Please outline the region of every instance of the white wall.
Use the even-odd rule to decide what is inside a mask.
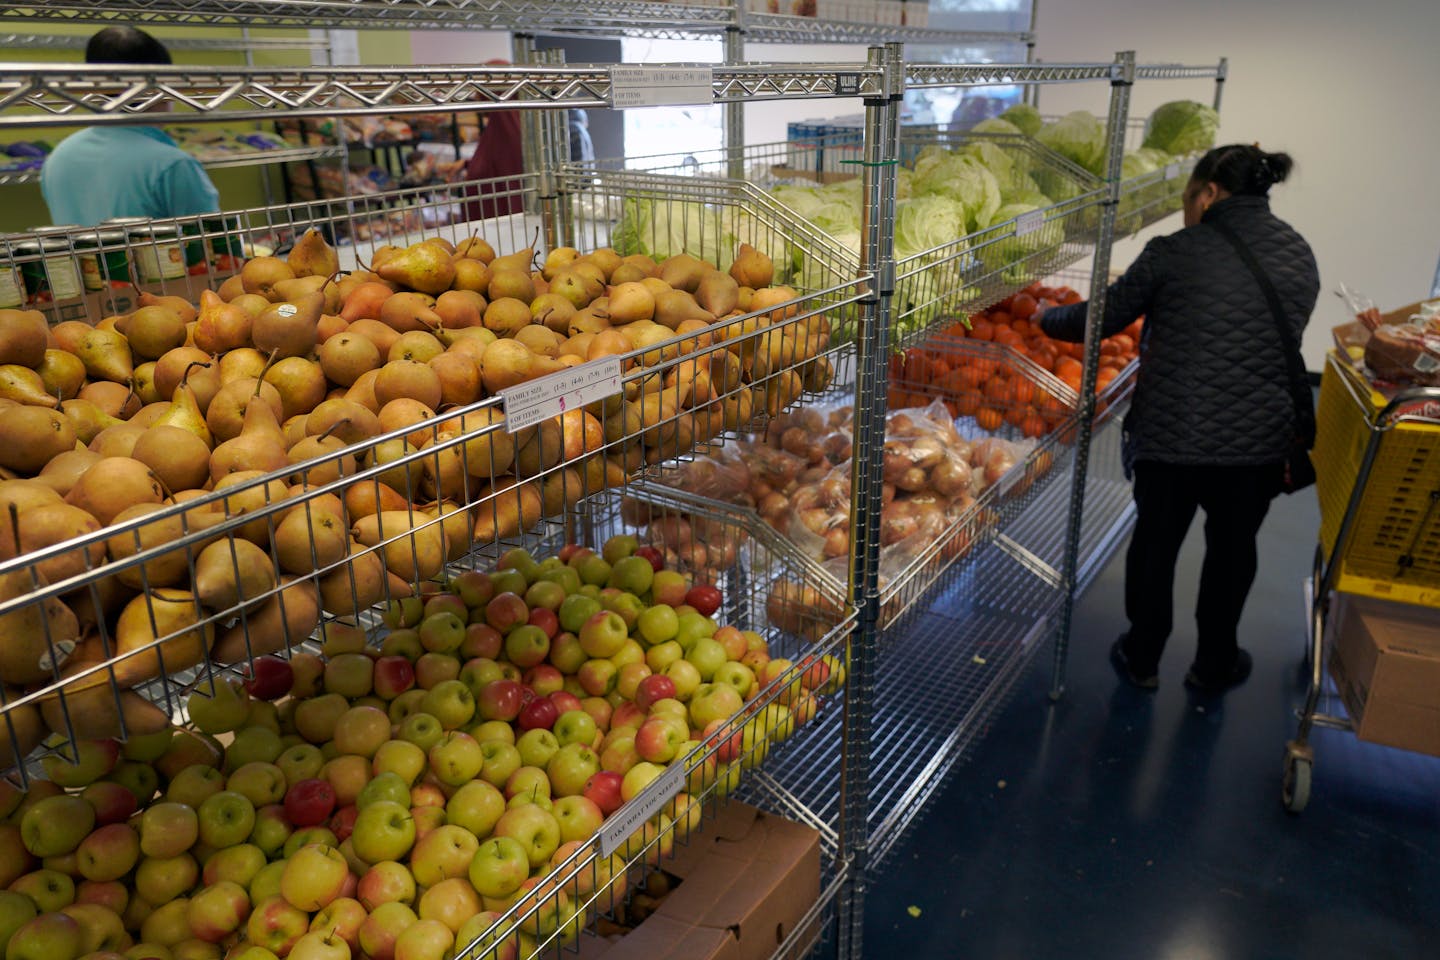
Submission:
[[[1273,191],[1274,209],[1310,240],[1319,261],[1323,293],[1304,342],[1308,367],[1319,370],[1332,326],[1349,318],[1333,292],[1341,281],[1369,294],[1386,310],[1427,296],[1440,252],[1440,109],[1435,102],[1440,89],[1440,3],[1435,0],[1106,0],[1041,0],[1037,54],[1046,61],[1110,59],[1117,50],[1134,49],[1142,62],[1207,62],[1228,55],[1231,67],[1222,105],[1222,142],[1260,142],[1266,149],[1290,151],[1297,163],[1294,179]],[[1159,103],[1181,97],[1208,100],[1212,88],[1197,81],[1167,81],[1135,86],[1131,113],[1143,116]],[[1096,88],[1045,88],[1040,106],[1047,112],[1080,106],[1103,114],[1104,94]],[[1127,264],[1139,247],[1126,245],[1116,250],[1116,265]],[[1167,230],[1179,229],[1178,220],[1166,221]]]

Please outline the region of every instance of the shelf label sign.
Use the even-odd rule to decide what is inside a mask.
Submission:
[[[637,796],[605,821],[599,832],[600,855],[608,857],[621,848],[635,831],[639,829],[665,805],[679,793],[686,780],[686,763],[677,760],[671,764]]]
[[[1015,218],[1015,236],[1020,237],[1036,232],[1043,227],[1045,220],[1045,213],[1039,209],[1021,214]]]
[[[1170,163],[1165,168],[1165,181],[1174,180],[1180,175],[1181,165],[1178,163]]]
[[[511,433],[621,392],[621,364],[618,357],[607,358],[574,367],[501,390],[507,432]]]
[[[861,75],[856,73],[842,73],[836,75],[835,94],[839,96],[859,96],[861,81]]]
[[[709,104],[714,103],[713,68],[708,66],[666,66],[612,65],[610,69],[611,107],[618,109],[661,106]]]

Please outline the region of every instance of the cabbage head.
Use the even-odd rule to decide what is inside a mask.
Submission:
[[[1035,107],[1027,104],[1016,104],[1001,114],[997,119],[1008,122],[1025,135],[1033,137],[1037,134],[1043,123],[1040,113]]]
[[[1087,111],[1075,111],[1041,128],[1035,136],[1041,143],[1085,169],[1097,175],[1103,175],[1106,143],[1104,126],[1099,119]]]
[[[737,244],[734,235],[726,227],[723,220],[702,203],[690,202],[656,201],[630,198],[625,200],[620,221],[611,233],[611,245],[620,255],[645,254],[658,261],[683,253],[718,264],[723,271],[732,262]]]
[[[950,197],[933,195],[912,198],[908,200],[897,202],[895,217],[895,259],[899,261],[918,256],[948,244],[954,245],[966,235],[967,220],[964,205]],[[947,256],[964,249],[963,245],[946,247],[942,253],[930,256]]]
[[[973,126],[969,132],[979,134],[1023,135],[1021,129],[1013,123],[1000,117],[984,119]]]
[[[1001,146],[990,140],[977,140],[969,143],[961,150],[961,154],[976,157],[996,178],[1003,194],[1007,185],[1013,182],[1017,175],[1025,176],[1010,155]]]
[[[1147,122],[1143,146],[1157,148],[1175,155],[1186,155],[1205,151],[1213,147],[1219,123],[1219,114],[1213,109],[1197,101],[1171,101],[1162,105],[1152,112]]]
[[[1028,280],[1032,267],[1023,262],[1026,258],[1059,245],[1064,240],[1064,229],[1058,221],[1051,221],[1043,224],[1040,228],[1021,236],[1010,234],[978,248],[978,252],[988,272],[1003,271],[1007,280]],[[994,227],[1041,208],[1025,204],[1008,204],[997,211],[990,225]]]
[[[966,226],[971,232],[987,223],[1001,204],[999,181],[978,159],[968,155],[949,153],[927,166],[923,172],[917,172],[911,189],[916,196],[936,195],[948,197],[961,202],[966,213]]]
[[[1121,172],[1121,180],[1128,180],[1153,172],[1158,168],[1150,152],[1133,151],[1135,152],[1126,153],[1122,159]]]

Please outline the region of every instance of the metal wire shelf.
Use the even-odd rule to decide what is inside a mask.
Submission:
[[[337,159],[345,156],[346,150],[334,147],[307,147],[244,152],[224,157],[200,160],[201,165],[209,169],[236,168],[318,160]],[[9,173],[0,170],[0,186],[9,186],[39,182],[41,174],[39,168]]]
[[[215,51],[233,51],[300,50],[323,51],[331,48],[327,39],[309,37],[252,37],[246,38],[168,37],[165,41],[167,48],[174,50]],[[88,40],[87,36],[30,33],[0,32],[0,49],[83,50]],[[8,8],[0,17],[0,23],[10,18]]]

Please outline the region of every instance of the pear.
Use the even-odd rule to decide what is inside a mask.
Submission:
[[[156,361],[148,361],[135,367],[131,383],[137,397],[146,405],[162,401],[163,397],[159,392],[154,382],[154,376],[158,365]]]
[[[278,582],[273,563],[268,553],[248,540],[236,538],[224,538],[206,546],[195,559],[194,591],[204,606],[218,612],[227,611],[243,603],[250,605],[273,589]]]
[[[467,406],[480,399],[482,388],[478,364],[471,358],[459,353],[445,352],[431,359],[427,364],[438,377],[441,387],[441,401],[437,409],[454,406]],[[533,327],[539,331],[555,337],[542,327]]]
[[[381,353],[371,340],[357,334],[347,331],[332,336],[323,342],[318,350],[318,359],[325,376],[333,383],[346,387],[352,385],[358,377],[366,371],[378,369],[381,364]]]
[[[158,295],[142,290],[137,298],[137,305],[141,308],[154,306],[163,307],[176,313],[184,324],[188,324],[193,322],[197,319],[198,313],[194,304],[182,297],[174,295]]]
[[[188,383],[194,393],[196,405],[203,415],[224,382],[222,367],[213,357],[195,347],[180,347],[169,351],[156,361],[154,372],[155,391],[165,400],[171,400],[177,388],[183,383]]]
[[[612,325],[623,325],[639,320],[650,320],[654,318],[656,307],[656,300],[652,292],[639,282],[628,282],[614,287],[609,296],[608,317]]]
[[[72,611],[58,599],[48,598],[37,603],[26,603],[0,615],[0,636],[5,636],[5,643],[0,644],[0,681],[13,686],[24,686],[53,679],[55,670],[62,666],[79,641],[78,621]],[[30,595],[39,585],[30,570],[19,569],[0,574],[0,604]]]
[[[153,471],[141,461],[127,457],[107,457],[97,462],[82,474],[65,500],[87,511],[105,526],[109,526],[122,511],[133,506],[147,503],[158,504],[164,500],[166,491]]]
[[[346,281],[342,280],[339,285],[342,301],[340,316],[350,324],[362,319],[378,319],[383,305],[395,292],[391,284],[375,281],[364,282],[346,287]]]
[[[387,573],[382,557],[377,553],[352,540],[349,559],[343,566],[321,577],[318,582],[323,609],[334,616],[353,617],[387,598],[386,579]]]
[[[185,344],[187,336],[186,324],[177,312],[166,306],[143,306],[128,316],[123,324],[117,324],[117,330],[125,336],[134,357],[154,361],[171,349]]]
[[[385,259],[384,263],[375,265],[375,272],[383,279],[432,296],[437,296],[450,288],[455,276],[455,270],[450,254],[437,244],[421,242]]]
[[[481,365],[482,381],[486,390],[492,394],[509,387],[564,369],[564,364],[550,358],[537,355],[523,344],[511,339],[500,339],[486,349]]]
[[[24,764],[32,751],[42,743],[49,731],[37,704],[31,703],[15,706],[8,706],[5,714],[6,722],[0,724],[0,767],[19,768]],[[0,701],[8,705],[21,698],[20,690],[4,689],[0,691]]]
[[[26,310],[0,309],[0,364],[16,364],[33,368],[40,365],[49,343],[49,326],[44,315],[38,311]]]
[[[123,422],[101,430],[87,446],[87,450],[99,454],[102,458],[115,457],[129,457],[135,444],[146,428],[138,424]]]
[[[67,494],[84,470],[100,459],[100,455],[87,450],[76,449],[63,452],[51,459],[39,473],[36,479],[50,486],[62,497]]]
[[[589,348],[597,335],[593,333],[582,333],[565,339],[557,349],[557,356],[572,356],[577,358],[582,362],[586,359]]]
[[[523,301],[527,304],[535,298],[536,294],[535,284],[527,271],[519,268],[492,265],[491,279],[486,291],[488,298],[492,303],[498,299],[509,297]]]
[[[112,691],[108,682],[108,671],[89,672],[85,679],[66,684],[62,691],[41,698],[40,709],[45,722],[51,729],[65,731],[80,739],[107,740],[158,734],[170,728],[170,719],[164,711],[131,690]],[[72,660],[66,664],[65,676],[78,676],[105,662],[103,645],[95,644],[94,658],[83,661]]]
[[[378,417],[382,433],[389,433],[413,427],[418,427],[405,434],[404,439],[417,448],[429,443],[433,438],[438,427],[434,409],[412,398],[401,397],[392,400],[382,408]]]
[[[83,363],[74,355],[58,349],[46,349],[43,354],[41,362],[33,368],[40,376],[44,391],[47,395],[61,399],[72,398],[78,394],[85,381],[86,373]]]
[[[212,659],[220,663],[242,662],[254,657],[276,653],[304,642],[315,631],[320,619],[319,597],[315,582],[307,578],[289,582],[256,610],[220,635],[213,645]]]
[[[541,324],[558,333],[565,333],[568,329],[569,322],[575,315],[577,310],[571,301],[557,294],[547,293],[535,298],[531,303],[530,310],[533,323]]]
[[[737,285],[757,289],[770,286],[773,281],[773,263],[771,257],[747,243],[741,243],[729,270],[729,275],[736,281]]]
[[[574,270],[563,270],[550,281],[547,293],[561,297],[571,303],[577,310],[590,304],[599,294],[595,289],[590,280]]]
[[[201,663],[214,638],[214,625],[206,621],[194,595],[187,591],[169,588],[156,588],[131,600],[120,613],[114,633],[119,661],[115,671],[133,683],[178,672]],[[157,645],[154,641],[167,638]]]
[[[470,487],[477,484],[468,476],[463,453],[463,445],[457,442],[461,436],[458,432],[444,430],[436,432],[432,443],[426,444],[427,456],[422,460],[424,470],[423,487],[427,497],[444,497],[469,502]],[[465,538],[468,542],[468,526]]]
[[[668,258],[660,265],[659,278],[675,289],[694,293],[706,273],[714,269],[711,265],[686,254],[678,254]]]
[[[573,247],[561,246],[553,249],[547,254],[541,268],[542,276],[549,282],[561,271],[580,258],[580,252]]]
[[[379,373],[378,369],[363,373],[350,388],[345,392],[344,399],[351,400],[377,414],[381,406],[375,398],[374,385]]]
[[[576,260],[570,265],[569,270],[584,279],[587,291],[593,299],[604,294],[606,286],[606,276],[599,266],[588,260]]]
[[[534,271],[536,253],[533,249],[524,248],[513,253],[494,258],[487,264],[492,272],[499,270],[518,271],[528,276]]]
[[[294,279],[295,274],[288,264],[272,256],[262,256],[246,261],[239,274],[243,293],[260,295],[273,302],[278,302],[279,295],[274,288],[275,283],[289,279]],[[222,289],[221,294],[223,299],[224,293]]]
[[[308,503],[290,511],[277,526],[273,539],[273,549],[282,571],[298,575],[326,569],[346,558],[350,541],[349,531],[339,511],[333,511]]]
[[[130,456],[148,465],[168,490],[175,491],[198,489],[205,486],[210,477],[211,449],[202,437],[193,431],[174,425],[161,423],[149,428],[137,439]]]
[[[426,294],[407,291],[393,294],[382,304],[379,317],[380,322],[398,333],[432,330],[442,325],[441,317],[435,312],[436,300]],[[377,346],[388,351],[388,345],[377,342]]]
[[[266,476],[261,470],[250,470],[229,474],[215,484],[215,491],[237,488],[222,501],[222,509],[228,517],[250,514],[260,514],[253,520],[234,530],[234,534],[263,547],[269,546],[271,525],[275,510],[271,507],[288,499],[289,495],[288,489],[281,480],[275,479],[260,483],[254,482]]]
[[[498,337],[511,337],[519,330],[532,323],[533,319],[530,307],[522,300],[510,297],[503,297],[491,301],[484,312],[484,326]]]
[[[99,522],[85,511],[65,503],[53,503],[35,506],[18,513],[19,519],[18,545],[23,554],[29,554],[75,538],[87,536],[101,529]],[[106,560],[104,543],[92,543],[40,561],[33,565],[45,578],[47,583],[56,583],[95,569]]]
[[[158,422],[168,411],[173,404],[169,401],[159,401],[148,404],[140,409],[130,420],[126,421],[127,425],[135,426],[146,429]]]
[[[338,314],[342,306],[339,288],[328,276],[312,276],[277,282],[275,286],[276,293],[286,301],[297,304],[302,297],[316,292],[324,297],[322,314]]]
[[[54,457],[61,453],[75,449],[77,438],[74,426],[64,413],[37,406],[18,406],[6,409],[0,417],[0,467],[27,475],[37,474]]]
[[[292,248],[287,258],[287,264],[297,278],[320,276],[328,278],[339,272],[340,268],[338,255],[317,229],[310,227],[301,237]]]
[[[301,296],[297,301],[276,303],[252,322],[252,339],[257,349],[268,354],[273,352],[278,358],[305,357],[313,351],[318,340],[317,325],[325,306],[323,293],[311,293]]]
[[[204,290],[200,297],[200,309],[193,338],[196,347],[207,353],[218,354],[249,345],[251,341],[251,331],[255,315],[244,306],[234,303],[226,303],[212,291]]]
[[[385,511],[360,519],[354,526],[353,533],[356,541],[367,547],[379,547],[387,569],[408,582],[415,583],[435,577],[443,568],[447,554],[447,546],[443,526],[435,517],[417,509],[408,511]]]
[[[306,425],[308,421],[308,414],[299,414],[284,421],[281,425],[281,431],[288,457],[288,450],[297,443],[306,438]]]
[[[47,392],[45,384],[40,374],[34,370],[17,364],[0,365],[0,399],[7,399],[22,404],[53,408],[58,406],[60,401],[56,396]]]
[[[487,301],[480,293],[469,290],[451,290],[440,295],[435,304],[435,312],[439,316],[444,327],[451,329],[461,329],[481,326],[483,313],[487,306]]]
[[[332,398],[323,402],[307,415],[305,425],[307,436],[328,436],[339,439],[346,446],[364,442],[383,432],[377,414],[354,401],[343,398]]]
[[[431,333],[419,331],[411,331],[401,335],[388,352],[386,357],[387,361],[406,359],[424,363],[444,352],[444,345]]]
[[[581,258],[582,262],[592,263],[601,270],[607,283],[611,282],[612,273],[622,265],[623,259],[612,247],[600,247]]]
[[[541,519],[542,501],[536,485],[532,483],[519,483],[513,478],[499,478],[490,486],[482,489],[477,496],[476,519],[473,537],[475,542],[490,543],[502,538],[513,537],[533,527]]]
[[[198,403],[194,389],[186,380],[179,385],[175,388],[169,408],[154,422],[154,426],[168,426],[178,428],[196,436],[208,450],[214,441],[205,416]],[[180,487],[171,487],[171,489],[189,489],[192,484]]]
[[[593,306],[577,312],[572,317],[565,332],[570,337],[586,334],[598,334],[611,328],[611,324],[607,316],[596,315]]]
[[[372,476],[354,483],[346,488],[343,502],[346,514],[352,521],[387,510],[405,510],[410,503],[397,491]]]
[[[241,274],[235,274],[222,282],[215,292],[226,302],[233,302],[237,297],[248,294],[243,285],[243,280]]]
[[[558,357],[561,339],[558,334],[546,327],[538,324],[530,324],[516,332],[514,339],[528,347],[537,354],[548,357]]]
[[[414,360],[402,359],[388,362],[380,369],[374,382],[375,400],[383,407],[393,399],[405,397],[417,400],[433,410],[439,405],[442,395],[441,384],[437,373],[425,364]]]
[[[62,401],[61,408],[70,423],[78,442],[88,446],[103,430],[125,422],[107,414],[91,401],[80,399]]]
[[[542,421],[533,437],[517,449],[514,470],[516,476],[523,477],[535,476],[561,463],[565,457],[563,429],[558,417]]]
[[[452,290],[482,293],[487,292],[491,276],[491,272],[488,266],[479,260],[468,258],[457,258],[452,261],[455,268],[455,276],[452,282]]]
[[[239,435],[216,446],[210,458],[210,477],[215,483],[230,474],[254,470],[269,472],[282,469],[290,463],[286,453],[287,448],[280,426],[268,402],[260,397],[252,396],[246,407],[245,419]]]
[[[215,442],[223,442],[238,436],[243,426],[246,407],[251,397],[259,396],[269,404],[277,420],[283,416],[284,410],[279,391],[272,384],[253,378],[230,381],[224,385],[212,400],[206,413],[206,424]]]
[[[275,387],[282,401],[283,419],[287,420],[296,415],[308,413],[326,399],[328,388],[324,373],[317,363],[298,357],[288,357],[277,362],[264,373],[264,380]]]
[[[734,310],[738,303],[739,285],[735,279],[729,275],[718,271],[709,271],[703,277],[694,294],[696,302],[707,312],[716,317],[724,316]]]
[[[495,252],[491,244],[477,235],[469,238],[457,245],[455,252],[455,257],[473,259],[487,265],[496,259]]]
[[[342,477],[352,475],[358,470],[355,455],[343,452],[347,444],[333,433],[337,430],[349,424],[349,420],[339,420],[325,432],[314,436],[307,436],[289,448],[287,456],[291,463],[297,465],[322,457],[326,458],[323,462],[290,475],[290,482],[310,486],[322,486],[334,482]]]
[[[623,283],[641,281],[650,275],[645,269],[636,264],[622,263],[612,272],[610,277],[611,283],[617,286]]]
[[[715,322],[715,317],[701,306],[691,294],[682,290],[673,289],[656,297],[655,321],[673,331],[685,320],[701,320],[708,324]]]

